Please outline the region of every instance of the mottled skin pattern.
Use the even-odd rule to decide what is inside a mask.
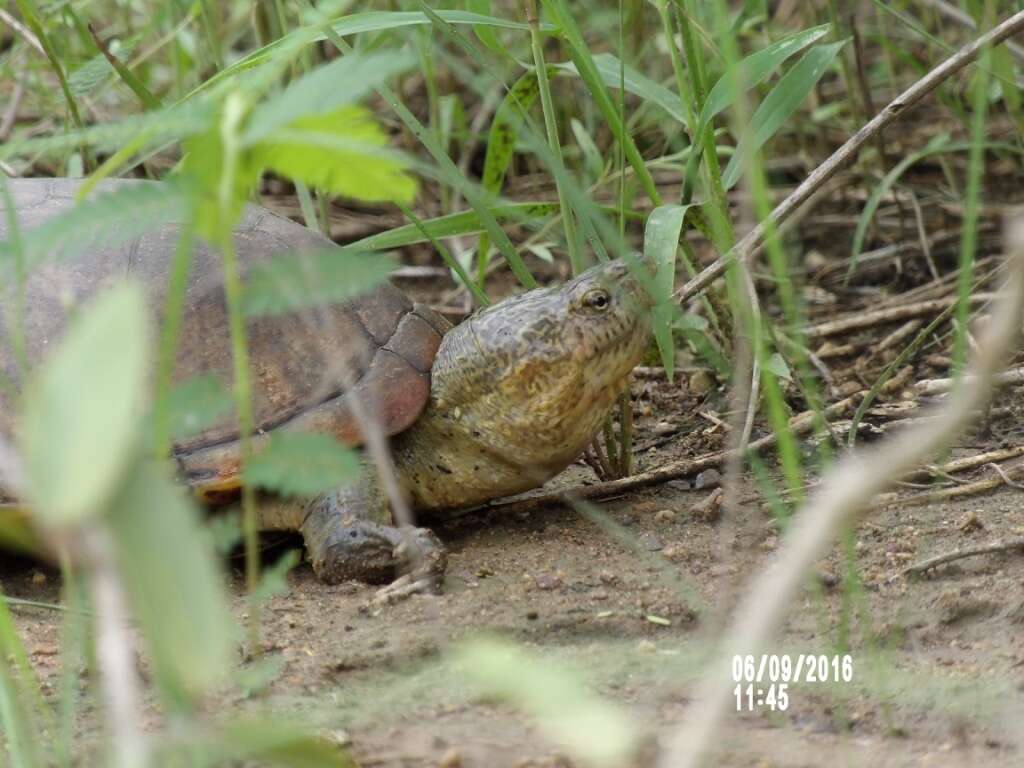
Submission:
[[[400,482],[416,510],[443,510],[473,505],[540,486],[578,457],[602,425],[651,339],[647,295],[621,261],[592,268],[564,286],[530,291],[477,313],[444,336],[433,365],[431,391],[427,407],[415,424],[392,440],[393,455]],[[328,581],[355,578],[380,582],[418,555],[421,575],[438,579],[445,563],[439,542],[425,529],[413,529],[411,541],[404,541],[399,531],[390,527],[389,507],[370,471],[357,486],[318,498],[306,509],[301,527],[317,572]]]

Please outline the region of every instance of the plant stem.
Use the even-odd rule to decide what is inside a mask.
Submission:
[[[153,420],[154,455],[158,457],[168,456],[171,446],[168,418],[167,399],[170,390],[182,319],[189,271],[191,267],[195,242],[195,232],[191,223],[186,223],[181,230],[172,264],[166,299],[157,365]]]
[[[563,164],[563,158],[546,64],[544,59],[537,4],[536,0],[526,0],[525,5],[526,18],[530,28],[531,45],[549,148],[557,163]],[[573,275],[582,271],[582,262],[572,209],[564,186],[555,179],[561,211],[570,263]]]
[[[252,456],[252,444],[251,437],[254,423],[247,340],[242,305],[242,286],[233,237],[232,212],[234,205],[234,188],[240,150],[238,132],[245,110],[242,96],[232,93],[227,99],[220,128],[223,156],[220,183],[217,192],[217,201],[219,209],[217,245],[221,253],[224,276],[224,290],[227,307],[232,349],[235,401],[238,418],[240,451],[242,467],[247,466]],[[254,489],[250,483],[242,483],[242,520],[245,554],[247,591],[253,595],[259,583],[258,523]],[[260,613],[258,601],[250,601],[249,627],[250,653],[254,656],[260,655]]]

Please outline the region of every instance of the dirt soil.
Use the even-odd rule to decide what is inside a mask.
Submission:
[[[374,588],[362,585],[324,586],[304,564],[291,571],[288,593],[272,598],[264,618],[265,651],[281,665],[269,688],[280,711],[314,723],[352,750],[364,766],[566,766],[574,763],[532,718],[476,693],[446,655],[454,643],[483,631],[509,638],[579,671],[596,693],[628,712],[642,735],[634,765],[650,765],[657,741],[666,741],[686,707],[693,680],[738,589],[775,549],[778,539],[759,505],[748,503],[717,516],[691,510],[713,491],[679,480],[600,505],[606,521],[600,524],[568,508],[551,508],[507,516],[471,515],[434,526],[452,553],[443,595],[373,607]],[[732,714],[715,765],[788,766],[852,765],[897,766],[1021,765],[1024,753],[1019,720],[1024,702],[1024,552],[982,555],[949,564],[916,581],[900,576],[904,566],[936,554],[1024,533],[1020,490],[1006,489],[952,503],[886,508],[872,515],[851,540],[864,588],[854,606],[845,606],[840,580],[847,569],[839,548],[819,565],[818,582],[792,611],[776,653],[833,653],[842,615],[852,609],[853,683],[835,686],[805,684],[792,688],[788,711]],[[53,611],[22,608],[16,613],[32,659],[46,683],[56,683],[60,616]],[[0,569],[5,594],[49,603],[59,601],[58,578],[30,563],[8,560]],[[952,455],[968,455],[1019,436],[1017,417],[994,421],[990,433],[967,440]],[[671,443],[644,457],[644,464],[661,463],[674,452]],[[574,482],[590,471],[576,466],[560,482]],[[218,702],[215,709],[252,704],[240,697]],[[239,574],[234,574],[235,595],[241,595]]]

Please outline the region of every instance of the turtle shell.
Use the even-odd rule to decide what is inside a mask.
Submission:
[[[386,284],[356,299],[283,314],[247,318],[256,441],[262,442],[272,429],[327,432],[348,445],[360,445],[363,437],[352,407],[356,396],[388,436],[399,433],[414,422],[428,402],[432,361],[449,323],[427,308],[413,303],[393,285]],[[156,323],[160,325],[180,225],[162,224],[124,244],[90,243],[76,247],[74,257],[48,259],[30,272],[26,286],[24,318],[28,359],[34,366],[61,336],[70,314],[104,287],[128,275],[144,284]],[[173,380],[178,384],[197,376],[211,375],[230,391],[233,383],[232,351],[219,255],[197,242],[188,281]],[[208,499],[240,487],[239,429],[234,414],[229,414],[196,435],[176,442],[173,450],[185,479]],[[254,266],[280,254],[292,254],[297,261],[332,244],[306,227],[250,204],[233,234],[242,281]],[[71,179],[21,179],[8,182],[21,229],[26,231],[73,207],[79,182]],[[16,382],[16,363],[7,333],[0,341],[0,366],[9,379]],[[0,389],[0,429],[10,435],[16,409],[5,392]],[[149,184],[157,182],[114,180],[99,184],[96,195],[125,184]],[[6,239],[6,213],[0,213],[0,240]],[[13,290],[8,286],[0,302],[9,306]]]

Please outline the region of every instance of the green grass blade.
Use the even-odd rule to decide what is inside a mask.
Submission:
[[[30,269],[46,261],[62,258],[67,259],[74,258],[84,250],[102,245],[113,248],[158,227],[163,223],[179,222],[185,217],[186,201],[184,190],[178,185],[169,182],[155,183],[141,181],[133,184],[123,183],[109,190],[105,190],[46,221],[45,225],[23,232],[20,244],[26,268]],[[10,243],[0,243],[0,255],[7,257],[12,247]],[[125,210],[132,210],[132,216],[125,216]]]
[[[624,77],[620,82],[620,61],[615,55],[608,53],[594,55],[593,60],[597,71],[606,86],[617,89],[623,84],[626,91],[635,95],[648,102],[656,104],[681,123],[685,124],[686,120],[683,104],[679,96],[664,86],[646,77],[634,68],[627,65],[624,66]],[[557,64],[559,69],[579,76],[579,71],[574,63]]]
[[[744,166],[746,156],[759,150],[786,122],[810,93],[836,56],[846,41],[818,46],[807,52],[780,80],[764,99],[751,118],[752,132],[740,142],[736,152],[723,173],[723,184],[727,190],[736,184]]]
[[[672,333],[672,326],[677,308],[672,296],[674,286],[676,255],[687,212],[693,205],[664,205],[655,209],[648,219],[644,236],[644,254],[653,260],[657,267],[654,283],[656,292],[653,313],[653,331],[669,382],[673,380],[675,351]]]
[[[161,103],[127,65],[122,62],[110,49],[106,43],[89,23],[88,30],[92,37],[93,41],[103,56],[125,84],[139,99],[146,110],[155,110],[161,108]]]
[[[560,34],[567,45],[574,64],[602,116],[618,142],[622,145],[628,160],[646,194],[656,206],[661,204],[661,198],[653,179],[634,141],[622,122],[619,111],[609,94],[588,47],[567,5],[565,0],[543,0],[544,7],[560,27]]]
[[[373,235],[343,246],[343,251],[375,251],[395,249],[413,244],[428,242],[431,237],[440,239],[463,235],[479,234],[487,230],[476,210],[468,210],[426,220],[421,223],[427,234],[414,224],[405,225]],[[559,213],[558,203],[544,202],[523,202],[488,206],[488,211],[499,224],[513,224],[537,220]]]
[[[268,99],[255,108],[249,117],[242,137],[244,144],[250,145],[265,139],[275,131],[305,116],[327,114],[343,106],[354,103],[370,92],[375,86],[393,76],[410,69],[415,63],[415,57],[398,50],[381,50],[370,54],[359,53],[343,57],[316,68],[293,82],[281,93]]]
[[[36,748],[35,729],[31,718],[32,702],[28,699],[41,699],[38,689],[31,691],[25,690],[26,685],[36,686],[30,671],[28,659],[23,645],[17,634],[12,617],[5,600],[0,600],[0,693],[0,732],[4,737],[7,749],[7,756],[13,768],[32,768],[40,764]]]
[[[513,158],[520,127],[523,121],[523,116],[535,102],[539,94],[539,83],[534,71],[527,71],[512,86],[496,110],[488,134],[487,145],[482,176],[482,185],[485,191],[496,197],[500,193],[509,166]],[[477,259],[485,264],[490,248],[490,240],[486,232],[482,232],[478,242]]]
[[[763,81],[786,60],[827,35],[831,25],[826,24],[809,29],[784,38],[745,58],[738,63],[737,70],[740,80],[736,85],[744,91],[749,90]],[[733,97],[728,77],[722,75],[711,89],[701,110],[699,124],[703,127],[708,125],[714,117],[723,111],[732,103]]]
[[[285,496],[311,497],[316,494],[348,485],[358,477],[361,465],[358,452],[344,445],[330,434],[278,430],[272,433],[266,446],[252,457],[245,467],[243,476],[246,483]]]
[[[343,251],[335,246],[316,251],[280,255],[253,266],[246,276],[244,287],[244,308],[248,316],[289,313],[297,310],[339,302],[368,291],[386,279],[395,266],[394,262],[377,254]]]
[[[283,51],[294,47],[297,42],[305,46],[330,38],[322,29],[323,23],[318,21],[308,26],[295,29],[287,35],[253,52],[217,73],[191,92],[189,98],[246,71],[271,61]],[[371,11],[352,14],[329,23],[332,34],[342,37],[370,32],[377,32],[415,26],[426,26],[431,24],[429,17],[420,11]],[[450,24],[469,25],[475,27],[502,28],[529,31],[525,23],[470,12],[454,10],[436,10],[435,14]],[[554,29],[549,25],[543,25],[546,32]]]

